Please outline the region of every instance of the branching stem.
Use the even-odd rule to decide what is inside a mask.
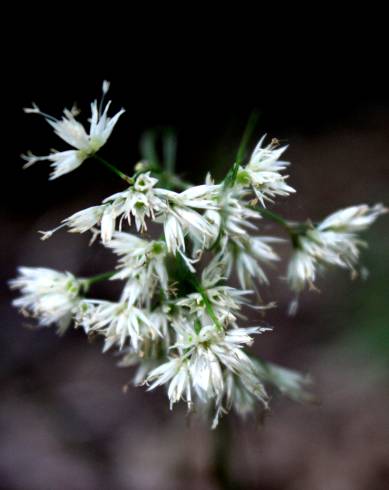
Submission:
[[[129,184],[133,184],[133,179],[125,174],[116,167],[101,157],[97,154],[96,154],[92,157],[109,169],[111,171],[124,180]]]
[[[115,271],[108,271],[103,273],[92,276],[88,278],[85,278],[82,280],[84,289],[88,290],[90,286],[98,282],[101,282],[109,279],[117,272]]]

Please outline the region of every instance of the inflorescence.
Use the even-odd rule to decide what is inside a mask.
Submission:
[[[35,317],[40,326],[56,325],[61,334],[72,326],[82,329],[87,335],[98,334],[104,339],[103,351],[115,351],[121,354],[120,366],[138,366],[133,381],[138,385],[146,385],[149,391],[165,384],[171,407],[182,399],[191,411],[211,413],[214,428],[222,415],[232,409],[241,415],[267,409],[269,400],[267,389],[269,385],[295,400],[308,400],[312,397],[307,390],[308,377],[262,360],[248,351],[256,335],[264,334],[272,329],[264,325],[240,326],[246,320],[241,308],[267,309],[275,305],[261,303],[258,288],[268,284],[266,268],[280,260],[273,247],[286,240],[260,234],[263,220],[272,220],[285,230],[292,249],[285,277],[296,299],[305,287],[316,288],[317,276],[333,265],[356,272],[361,248],[366,245],[358,236],[386,211],[382,204],[352,206],[333,213],[320,222],[293,223],[269,210],[267,206],[279,197],[286,197],[295,192],[284,173],[290,162],[280,160],[286,149],[275,140],[266,145],[263,137],[246,163],[240,155],[222,182],[216,184],[208,173],[203,185],[190,185],[172,172],[171,161],[166,170],[154,162],[142,161],[136,165],[134,175],[128,176],[99,156],[98,152],[107,141],[124,110],[109,118],[108,113],[111,102],[103,103],[110,84],[104,81],[102,101],[92,103],[89,132],[76,118],[78,109],[64,110],[61,120],[43,113],[35,104],[24,112],[42,115],[54,132],[72,148],[45,156],[25,155],[26,167],[47,159],[53,168],[50,179],[55,179],[78,168],[87,158],[93,158],[115,172],[126,184],[125,189],[104,199],[101,203],[80,211],[67,218],[53,230],[43,233],[44,240],[62,227],[73,233],[91,232],[93,241],[98,239],[118,257],[117,270],[79,279],[69,272],[61,272],[46,268],[19,267],[19,276],[11,281],[11,287],[20,290],[20,296],[13,302],[24,314]],[[123,282],[122,293],[116,302],[89,297],[90,286],[99,280],[118,280]],[[152,240],[147,232],[150,221],[162,226],[159,237]],[[238,288],[228,284],[236,275]],[[132,232],[122,231],[126,223]]]

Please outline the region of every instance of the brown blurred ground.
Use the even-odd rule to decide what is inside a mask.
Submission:
[[[53,490],[133,489],[138,490],[212,489],[222,488],[220,472],[214,455],[215,439],[224,437],[223,428],[213,433],[201,422],[193,421],[188,425],[183,408],[170,413],[163,393],[147,393],[141,388],[132,388],[124,395],[121,388],[131,378],[131,371],[115,368],[116,359],[109,355],[101,355],[99,344],[89,344],[80,332],[73,332],[59,340],[50,329],[38,332],[23,327],[24,319],[9,307],[11,296],[3,283],[1,299],[1,334],[0,488],[7,490]],[[389,486],[389,379],[388,314],[389,232],[388,219],[383,218],[368,236],[370,246],[363,259],[370,269],[370,277],[365,281],[351,282],[345,273],[333,272],[320,282],[321,294],[305,294],[296,318],[288,318],[285,313],[289,296],[283,282],[274,274],[272,286],[263,293],[265,300],[276,299],[280,309],[269,313],[267,321],[275,327],[274,332],[257,340],[257,351],[270,360],[312,373],[315,380],[314,389],[321,401],[320,406],[303,406],[287,400],[276,400],[263,428],[257,427],[251,419],[243,423],[233,418],[229,419],[230,435],[225,449],[229,471],[223,488],[279,490],[386,490]],[[279,201],[279,209],[292,218],[319,218],[337,208],[356,203],[389,201],[389,118],[387,113],[364,112],[342,124],[309,136],[288,130],[274,136],[287,139],[291,146],[287,156],[292,162],[291,183],[300,192],[286,203]],[[78,202],[73,198],[70,206],[64,199],[54,208],[32,220],[19,216],[1,216],[2,242],[2,271],[4,280],[14,276],[17,264],[51,266],[86,275],[112,267],[111,257],[97,245],[86,251],[86,239],[62,233],[42,244],[34,231],[53,227],[59,219],[107,194],[100,183],[95,193],[89,190]],[[91,253],[84,263],[85,252]],[[101,287],[95,294],[104,294]]]

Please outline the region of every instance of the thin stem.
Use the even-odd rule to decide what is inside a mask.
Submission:
[[[278,224],[284,228],[287,232],[290,238],[292,245],[294,249],[299,248],[299,235],[303,232],[298,228],[304,225],[298,224],[293,225],[289,223],[279,214],[262,207],[254,207],[254,206],[249,208],[259,212],[263,217],[268,219]],[[302,230],[305,230],[304,226]]]
[[[214,323],[216,327],[219,332],[224,330],[222,325],[217,317],[215,313],[211,302],[208,296],[206,291],[194,273],[190,270],[185,262],[179,254],[178,256],[178,263],[182,271],[183,275],[183,279],[187,281],[201,296],[204,302],[205,308],[209,316]]]
[[[93,157],[102,164],[107,167],[107,168],[129,184],[133,184],[133,179],[132,179],[121,171],[115,166],[110,163],[98,155],[96,153]]]
[[[262,216],[282,226],[287,232],[291,240],[293,248],[299,248],[300,244],[299,239],[300,236],[305,234],[309,229],[312,229],[313,225],[308,223],[292,223],[288,222],[280,215],[274,212],[262,207],[252,207],[253,210],[257,210]]]
[[[109,271],[87,278],[83,279],[84,285],[88,288],[92,285],[98,282],[104,281],[111,278],[116,272],[117,271]]]
[[[263,217],[268,219],[284,227],[289,233],[291,229],[291,228],[287,221],[280,215],[279,214],[262,207],[252,207],[252,209],[259,212]]]
[[[202,297],[205,305],[206,310],[209,316],[215,324],[217,328],[219,331],[223,331],[223,326],[222,326],[213,309],[212,304],[205,290],[199,282],[197,280],[197,284],[195,286],[197,290]]]
[[[190,276],[188,276],[189,280],[193,286],[201,296],[204,302],[205,308],[209,316],[216,326],[218,331],[223,331],[223,327],[216,315],[213,308],[212,304],[208,296],[206,291],[201,284],[197,278],[193,273],[189,271]]]

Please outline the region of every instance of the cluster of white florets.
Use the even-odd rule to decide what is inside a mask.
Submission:
[[[118,257],[117,269],[105,278],[123,281],[123,291],[116,302],[94,299],[88,296],[89,287],[96,279],[77,279],[71,274],[40,268],[21,267],[11,286],[20,290],[21,296],[14,301],[14,305],[36,318],[41,325],[57,324],[62,332],[72,324],[83,329],[86,334],[99,334],[104,340],[104,351],[112,349],[122,354],[121,366],[138,366],[134,382],[147,385],[149,390],[165,384],[171,406],[182,399],[190,410],[204,408],[213,412],[213,426],[217,425],[220,416],[232,408],[242,415],[268,406],[267,383],[295,399],[306,399],[305,377],[249,355],[247,349],[253,342],[253,336],[269,331],[269,326],[240,326],[245,319],[241,308],[265,309],[274,306],[261,304],[255,289],[268,283],[266,268],[280,259],[273,246],[285,239],[261,235],[261,220],[273,215],[266,212],[266,206],[279,196],[287,196],[295,191],[286,181],[288,177],[282,173],[290,163],[280,160],[286,148],[273,141],[265,147],[263,137],[246,165],[237,161],[223,182],[215,184],[208,174],[204,184],[190,187],[180,192],[161,187],[158,174],[149,171],[147,165],[140,165],[134,176],[125,178],[128,188],[106,198],[99,204],[80,211],[65,219],[59,227],[43,234],[45,239],[62,226],[74,233],[90,232]],[[318,224],[296,224],[277,218],[287,233],[293,248],[287,274],[289,284],[296,293],[316,281],[317,270],[332,265],[355,270],[362,242],[357,234],[368,228],[385,209],[381,204],[373,207],[361,205],[335,212]],[[43,114],[58,136],[74,148],[43,157],[25,156],[28,165],[40,160],[50,160],[54,168],[53,179],[78,168],[86,158],[93,157],[106,142],[123,111],[110,118],[107,113],[110,103],[104,108],[95,101],[92,105],[89,133],[75,118],[75,111],[66,110],[61,121],[44,114],[35,105],[26,112]],[[153,240],[146,232],[151,221],[161,226],[159,237]],[[240,289],[227,284],[236,274]],[[104,96],[109,88],[106,81],[103,86]]]

